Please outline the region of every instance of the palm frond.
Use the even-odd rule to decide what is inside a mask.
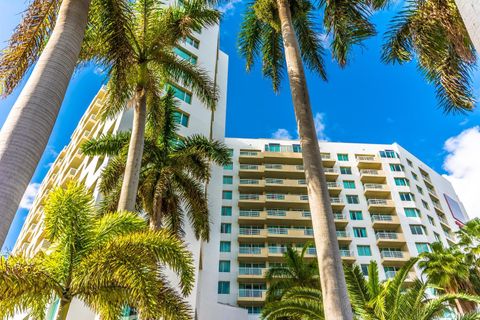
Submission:
[[[83,154],[91,156],[101,155],[110,156],[115,156],[119,154],[121,150],[127,146],[130,140],[131,132],[122,131],[114,134],[108,134],[102,135],[98,138],[90,140],[82,144],[80,148]]]
[[[262,30],[264,26],[262,22],[256,17],[255,11],[253,8],[253,2],[248,4],[248,8],[244,16],[241,26],[239,36],[239,47],[240,55],[246,59],[246,70],[250,71],[254,64],[256,59],[260,53],[262,44],[261,35],[263,32]]]

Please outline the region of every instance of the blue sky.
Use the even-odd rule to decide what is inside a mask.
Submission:
[[[466,115],[445,115],[438,107],[433,87],[426,83],[414,63],[401,66],[383,65],[379,59],[382,37],[392,13],[399,9],[399,4],[387,11],[374,15],[374,21],[378,26],[379,35],[366,41],[363,47],[356,48],[346,69],[339,69],[328,52],[325,58],[329,81],[323,82],[313,74],[307,74],[313,110],[324,127],[321,133],[331,141],[377,143],[388,143],[397,142],[439,172],[445,173],[443,166],[447,155],[453,155],[465,140],[447,140],[453,137],[462,138],[461,132],[477,132],[476,126],[480,124],[480,110]],[[237,51],[237,36],[246,2],[235,0],[226,9],[221,30],[221,49],[230,56],[227,113],[227,136],[248,138],[271,137],[280,129],[296,138],[296,125],[287,82],[285,81],[279,94],[274,94],[269,81],[261,76],[259,65],[247,74],[242,60]],[[40,183],[57,153],[69,142],[69,138],[86,108],[104,80],[102,76],[95,73],[94,67],[77,71],[70,85],[48,147],[31,183]],[[0,38],[3,47],[20,18],[19,13],[25,9],[25,1],[0,0],[1,23]],[[18,212],[5,246],[11,249],[28,211],[24,208]],[[0,127],[2,126],[21,88],[0,103]],[[475,89],[478,97],[480,91],[480,75],[475,72]],[[445,150],[445,141],[451,141],[454,149]],[[475,143],[477,136],[469,135]],[[28,208],[28,200],[22,205]],[[36,185],[31,186],[32,195]]]

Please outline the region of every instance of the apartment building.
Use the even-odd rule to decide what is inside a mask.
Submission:
[[[476,50],[480,52],[480,1],[476,0],[455,0],[456,3],[474,46],[475,46]]]
[[[455,242],[455,233],[466,218],[466,213],[450,183],[414,156],[397,144],[384,145],[322,142],[320,146],[342,258],[345,262],[359,264],[366,274],[368,264],[372,259],[378,262],[382,279],[393,277],[398,269],[411,258],[429,249],[429,244],[438,241],[447,246]],[[306,259],[315,259],[316,254],[313,242],[314,231],[312,227],[300,146],[297,141],[282,141],[266,139],[243,139],[227,138],[226,142],[232,149],[233,162],[223,168],[221,218],[220,233],[218,272],[219,276],[217,290],[219,302],[248,309],[249,319],[257,319],[265,299],[265,292],[268,286],[265,276],[267,268],[282,264],[282,256],[288,245],[301,248],[306,243],[312,243],[306,254]],[[409,276],[410,281],[420,275],[417,270]]]

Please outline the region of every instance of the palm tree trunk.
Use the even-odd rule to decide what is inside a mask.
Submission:
[[[298,42],[293,28],[291,14],[288,0],[277,0],[278,8],[291,92],[301,145],[311,213],[316,245],[325,316],[329,320],[349,320],[353,318],[347,291],[337,239],[335,225],[332,211],[317,137],[311,108],[306,80]]]
[[[56,320],[66,320],[70,306],[71,302],[71,300],[66,300],[62,299],[60,300],[59,309],[57,313]]]
[[[136,94],[132,132],[128,152],[127,160],[118,207],[118,211],[134,211],[138,188],[144,145],[144,141],[146,121],[146,94],[144,88],[138,88]]]
[[[46,147],[61,106],[67,87],[76,65],[84,36],[91,0],[63,0],[55,27],[50,38],[25,86],[13,107],[0,133],[0,245],[4,242],[11,223],[24,193],[32,177]]]

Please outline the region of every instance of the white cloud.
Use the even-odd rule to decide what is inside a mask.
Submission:
[[[314,117],[314,122],[316,130],[316,133],[319,140],[327,141],[330,139],[326,136],[325,131],[325,116],[323,113],[319,113],[317,112]]]
[[[236,5],[241,2],[243,1],[241,0],[233,0],[229,1],[223,5],[219,6],[217,9],[225,15],[231,15],[234,13]]]
[[[460,199],[463,203],[468,213],[471,218],[480,217],[480,199],[479,195],[480,185],[480,127],[476,126],[465,130],[458,135],[450,138],[445,142],[444,149],[449,153],[446,157],[443,166],[448,173],[444,175],[453,185]]]
[[[27,188],[22,199],[20,203],[20,209],[25,209],[30,210],[32,206],[34,200],[39,190],[40,184],[38,183],[30,183]]]
[[[292,137],[288,130],[283,128],[279,128],[279,129],[275,131],[272,135],[272,138],[276,139],[285,140],[291,140],[292,138]]]

